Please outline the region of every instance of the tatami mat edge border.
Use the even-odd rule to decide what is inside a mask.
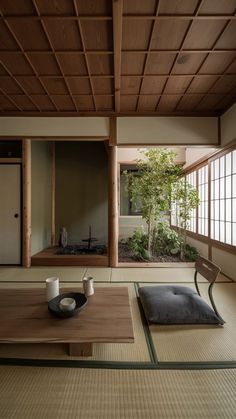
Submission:
[[[134,284],[135,292],[137,300],[142,324],[146,340],[146,342],[148,349],[151,361],[151,362],[156,363],[158,363],[157,355],[155,350],[155,346],[154,346],[150,330],[140,301],[138,290],[139,286],[139,283],[135,282]]]
[[[211,362],[207,363],[202,362],[182,363],[167,363],[165,362],[156,364],[152,363],[140,362],[121,362],[99,361],[63,360],[54,360],[34,359],[12,358],[0,358],[0,365],[9,366],[26,366],[49,367],[72,368],[83,368],[106,369],[113,369],[136,370],[204,370],[227,369],[236,369],[236,362]]]

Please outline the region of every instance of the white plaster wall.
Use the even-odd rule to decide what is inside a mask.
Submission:
[[[142,152],[147,150],[152,147],[141,148],[143,147],[138,148],[132,147],[118,147],[118,161],[119,163],[130,162],[136,162],[137,159],[143,159],[143,155]],[[168,150],[173,150],[176,154],[176,161],[177,163],[181,163],[185,162],[185,147],[180,147],[176,148],[172,147],[168,147]]]
[[[212,259],[217,265],[221,267],[222,272],[226,274],[232,279],[236,282],[236,268],[235,270],[236,264],[236,255],[234,255],[221,249],[213,247],[212,250]]]
[[[68,230],[68,244],[80,244],[82,240],[88,237],[89,229],[90,225],[92,229],[92,236],[97,238],[100,244],[106,244],[108,239],[108,160],[106,151],[104,145],[100,142],[87,143],[85,142],[57,142],[55,149],[56,171],[56,240],[58,240],[60,228],[64,226]]]
[[[187,237],[187,243],[192,246],[196,248],[201,256],[208,258],[208,244],[200,241],[198,240],[196,240],[191,237]]]
[[[206,145],[217,144],[218,140],[218,122],[216,117],[121,117],[117,119],[117,138],[118,144],[148,144],[165,145],[186,144]]]
[[[197,163],[197,161],[210,154],[217,150],[217,148],[208,147],[202,148],[193,148],[195,147],[188,148],[187,146],[186,151],[186,163],[184,166],[184,168],[186,168],[191,165]]]
[[[231,141],[236,140],[236,104],[234,104],[231,108],[224,113],[221,118],[221,144],[224,146],[231,142]]]
[[[139,227],[143,226],[146,232],[147,227],[146,223],[142,218],[141,216],[120,216],[119,219],[119,239],[123,238],[127,238],[132,236],[136,228]]]
[[[50,246],[51,234],[51,148],[49,142],[42,142],[32,141],[31,151],[32,153],[32,194],[31,198],[32,200],[32,225],[31,248],[31,255],[33,255],[47,247]]]
[[[21,136],[25,137],[29,136],[61,136],[109,136],[109,118],[101,117],[0,117],[0,136]]]

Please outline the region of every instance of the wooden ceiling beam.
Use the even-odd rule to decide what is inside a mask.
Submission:
[[[61,54],[65,55],[69,54],[82,55],[113,55],[113,51],[107,50],[85,50],[87,51],[79,50],[72,50],[68,48],[67,50],[58,50],[54,48],[55,53],[57,54]],[[35,55],[44,54],[53,56],[54,52],[51,50],[40,50],[24,49],[24,53],[29,53]],[[5,55],[12,54],[19,54],[23,53],[19,50],[8,50],[0,49],[0,54],[7,54]]]
[[[153,15],[131,14],[123,14],[123,19],[128,20],[191,20],[236,20],[236,17],[232,14],[202,14],[197,16],[190,14],[160,14],[157,16]],[[44,20],[52,21],[59,20],[75,21],[79,19],[81,21],[85,20],[100,21],[111,21],[113,16],[101,15],[80,15],[79,18],[75,15],[67,16],[69,15],[47,15],[41,14],[40,16],[34,15],[15,15],[5,14],[0,17],[0,20],[16,21],[17,20],[33,20],[37,21]],[[115,2],[119,2],[121,0],[112,0]]]
[[[43,14],[35,15],[15,15],[5,14],[0,17],[0,20],[19,21],[25,20],[36,21],[55,21],[60,20],[73,21],[77,21],[78,19],[82,21],[84,20],[101,21],[101,20],[106,21],[110,21],[112,20],[112,16],[102,15],[80,15],[79,18],[76,14],[74,15],[47,15]]]
[[[228,110],[231,106],[233,106],[236,101],[236,94],[235,97],[232,97],[231,94],[227,93],[229,94],[226,95],[222,98],[220,100],[215,106],[216,107],[218,107],[222,101],[223,101],[227,98],[229,98],[229,103],[227,107]]]
[[[59,79],[63,80],[65,76],[67,78],[80,79],[89,79],[89,76],[87,75],[82,75],[64,74],[64,76],[60,75],[45,74],[41,74],[38,76],[42,79],[46,78],[47,79]],[[114,75],[104,75],[98,74],[100,75],[91,75],[90,77],[93,79],[113,79],[114,77]],[[20,78],[30,77],[34,77],[34,74],[15,74],[15,77]],[[8,76],[5,74],[0,74],[0,78],[3,78]],[[136,75],[130,75],[130,77],[136,77],[138,76]],[[143,76],[139,76],[137,77],[142,77]]]
[[[225,71],[224,73],[206,73],[208,74],[202,73],[199,74],[195,73],[180,73],[182,74],[175,73],[171,75],[174,77],[180,77],[185,78],[186,76],[191,77],[197,78],[218,77],[225,75]],[[159,76],[160,77],[172,77],[167,73],[163,73],[158,75],[154,74],[136,75],[138,74],[121,74],[122,77],[135,78],[150,78]],[[61,75],[44,74],[40,75],[41,80],[45,78],[48,79],[59,79],[63,80],[63,76]],[[114,75],[99,75],[93,74],[95,75],[91,75],[91,79],[114,79]],[[80,79],[89,79],[88,75],[79,75],[65,74],[65,78]],[[35,76],[31,74],[15,74],[15,77],[20,78],[31,77]],[[0,79],[8,77],[8,75],[4,74],[0,74]],[[236,76],[236,73],[227,73],[228,76]],[[236,59],[234,56],[233,61]],[[230,65],[233,63],[231,61]],[[106,93],[105,95],[110,95]]]
[[[97,110],[95,96],[95,94],[92,81],[91,78],[91,73],[88,60],[87,53],[84,40],[82,28],[80,20],[79,15],[77,4],[75,0],[73,0],[74,9],[77,17],[77,23],[78,27],[79,35],[81,39],[82,47],[83,49],[85,62],[88,75],[89,79],[90,87],[92,94],[95,111]]]
[[[27,96],[27,97],[31,103],[35,106],[38,111],[42,111],[41,110],[28,93],[24,87],[18,80],[9,70],[3,62],[1,62],[1,64],[10,77],[11,77],[24,93],[25,94],[20,96]],[[18,95],[13,95],[16,96]]]
[[[16,113],[23,114],[27,113],[28,103],[32,103],[32,114],[39,115],[53,113],[63,114],[59,108],[65,109],[66,114],[91,115],[132,115],[132,112],[121,112],[121,107],[134,110],[136,105],[137,115],[141,114],[143,109],[156,106],[156,114],[160,114],[158,109],[165,109],[165,102],[172,110],[167,115],[176,115],[182,98],[188,99],[186,106],[199,116],[200,101],[207,97],[206,105],[210,111],[210,103],[224,101],[218,109],[218,113],[226,109],[230,100],[235,98],[233,87],[229,93],[229,84],[234,87],[235,72],[233,66],[236,59],[236,49],[233,44],[233,29],[232,24],[236,18],[235,13],[227,13],[228,9],[222,7],[223,13],[217,15],[217,9],[210,14],[201,14],[203,0],[196,0],[197,6],[192,14],[161,14],[159,8],[160,0],[155,0],[156,10],[150,14],[123,14],[123,0],[112,0],[112,13],[100,7],[101,15],[95,15],[96,11],[91,9],[91,14],[79,14],[79,4],[77,0],[73,0],[73,11],[59,15],[57,10],[50,9],[50,13],[41,13],[41,1],[31,0],[35,8],[30,15],[20,14],[22,8],[17,9],[18,15],[0,13],[3,29],[3,45],[7,50],[0,50],[1,86],[8,98],[12,97],[12,102]],[[163,37],[169,37],[168,26],[175,22],[186,26],[180,43],[171,43],[176,49],[152,49],[152,39],[155,35],[159,36],[158,23],[162,23]],[[68,49],[62,40],[54,49],[54,30],[60,30],[60,25],[65,26],[65,37],[67,33],[67,23],[77,26],[81,42],[77,43],[73,49]],[[205,22],[204,26],[213,25],[210,32],[214,39],[209,46],[202,36],[200,44],[208,48],[193,49],[198,45],[195,24]],[[28,41],[25,26],[31,21],[41,49],[31,51],[36,45]],[[136,25],[137,31],[143,31],[143,42],[132,39],[132,31],[127,30],[122,34],[123,18],[128,26]],[[97,43],[88,42],[86,28],[87,23],[94,34],[101,38],[100,50],[95,50]],[[189,57],[189,64],[179,70],[175,64],[183,54],[197,54]],[[68,59],[73,64],[73,56],[77,60],[79,68],[71,71],[69,65],[67,72],[76,74],[66,74],[62,63]],[[152,80],[155,76],[161,84],[161,92],[157,94],[152,93]],[[200,94],[196,89],[191,93],[189,88],[195,79],[199,88],[204,79]],[[121,82],[130,83],[129,93],[121,92]],[[121,74],[121,59],[129,72],[138,74]],[[155,74],[147,74],[151,57],[153,62]],[[113,22],[113,47],[106,41],[112,36],[109,25]],[[84,94],[74,94],[81,84],[84,79]],[[178,90],[177,86],[170,90],[172,80],[178,84],[181,93],[172,93]],[[0,108],[1,116],[4,112],[4,102],[7,101],[3,98]],[[80,111],[79,96],[84,104],[85,111]],[[125,36],[124,45],[133,49],[122,49],[122,36]],[[57,93],[56,84],[65,88],[54,95],[51,91]],[[95,94],[97,85],[99,85],[99,92],[107,91],[107,94]],[[111,68],[111,55],[114,61],[114,72]],[[218,74],[211,74],[216,68],[219,62]],[[18,88],[10,90],[11,81]],[[143,88],[146,79],[148,94]],[[176,30],[176,36],[181,36],[181,30]],[[185,71],[185,74],[176,74],[176,71]],[[5,103],[11,113],[10,103]],[[205,69],[205,64],[207,69],[203,74],[198,74]],[[216,49],[221,43],[224,48]],[[92,70],[100,73],[91,75]],[[10,43],[10,35],[15,42]],[[164,42],[156,46],[170,44]],[[38,61],[41,71],[37,71]],[[90,51],[86,49],[87,45],[91,46]],[[146,116],[152,113],[143,111]],[[161,74],[162,68],[167,74]],[[143,96],[142,106],[139,100]],[[146,49],[135,49],[136,46]],[[187,76],[186,83],[182,78]],[[219,90],[216,84],[220,81]],[[99,108],[104,110],[96,113]],[[14,50],[9,50],[12,44]],[[163,66],[158,67],[158,61]],[[16,106],[15,100],[21,106]],[[161,98],[165,98],[159,105]],[[77,75],[81,70],[82,75]],[[14,95],[14,90],[19,93]],[[216,97],[212,102],[211,97]],[[53,32],[51,36],[51,24]]]
[[[77,112],[78,110],[77,105],[73,97],[71,92],[70,87],[64,75],[63,70],[58,59],[56,54],[51,40],[45,24],[42,20],[40,20],[41,26],[52,51],[54,54],[55,59],[58,67],[63,77],[64,81],[65,84],[68,91],[73,104],[76,110]],[[32,4],[33,4],[37,14],[38,14],[38,17],[40,17],[40,14],[39,9],[37,5],[36,0],[32,0]]]
[[[152,22],[152,27],[150,33],[148,47],[143,70],[142,78],[139,89],[139,96],[136,105],[136,112],[138,111],[139,105],[140,101],[139,103],[140,96],[142,89],[144,81],[144,77],[146,73],[149,56],[149,51],[150,53],[152,43],[154,30],[156,24],[156,20]],[[156,17],[158,16],[160,5],[160,0],[157,0],[156,7],[156,14],[155,12]]]
[[[235,16],[230,14],[221,14],[223,15],[218,14],[204,15],[205,14],[200,15],[178,14],[168,14],[155,16],[153,15],[127,15],[123,14],[123,19],[130,20],[157,20],[155,21],[162,20],[188,20],[192,21],[201,20],[235,20]]]
[[[217,53],[221,53],[236,52],[236,48],[224,49],[214,49],[214,51],[211,50],[213,49],[186,49],[182,48],[180,49],[158,49],[142,50],[128,50],[123,49],[121,53],[138,54],[143,54],[143,55],[147,54],[168,53],[166,54],[173,53],[193,53],[199,54],[197,53],[210,53],[212,52]]]
[[[212,52],[214,52],[217,44],[220,39],[226,31],[229,26],[231,22],[230,19],[224,26],[220,33],[217,37],[212,47]],[[223,74],[220,75],[210,87],[207,91],[206,94],[207,94],[226,73],[229,67],[233,64],[236,59],[236,57],[234,57],[227,66],[224,71]],[[198,74],[209,55],[208,53],[207,55],[202,62],[199,67],[197,71],[197,75]],[[197,108],[204,98],[204,97],[192,108],[195,109]],[[236,9],[234,12],[234,17],[236,14]]]
[[[197,108],[204,98],[205,97],[209,95],[210,93],[210,91],[222,77],[225,77],[223,76],[227,74],[226,73],[229,67],[236,61],[236,57],[231,61],[230,62],[225,69],[223,74],[220,75],[210,87],[205,93],[205,96],[202,98],[200,100],[193,109]],[[218,106],[221,102],[223,99],[223,98],[219,100],[215,106]]]
[[[121,51],[122,53],[137,54],[145,55],[161,53],[163,54],[178,53],[178,52],[185,53],[193,54],[204,53],[227,53],[236,52],[236,48],[232,48],[228,49],[224,48],[218,49],[214,49],[214,51],[211,49],[186,49],[180,49],[165,49],[160,49],[140,50],[136,50],[122,49]],[[88,50],[84,51],[80,50],[69,50],[71,49],[63,50],[58,50],[54,48],[54,52],[51,50],[38,50],[24,49],[24,53],[28,54],[29,53],[33,55],[37,55],[44,54],[48,55],[61,54],[65,55],[69,54],[82,55],[113,55],[115,52],[108,50]],[[8,50],[0,49],[0,55],[22,54],[22,50]]]
[[[15,41],[19,48],[21,52],[25,58],[27,62],[33,71],[33,75],[37,78],[43,89],[47,94],[51,102],[56,110],[59,111],[58,107],[57,106],[51,97],[47,89],[41,80],[35,68],[29,58],[27,54],[28,53],[25,53],[24,49],[21,44],[21,43],[15,34],[11,27],[7,21],[4,21],[5,25]],[[1,9],[0,10],[0,16],[3,16]]]
[[[104,117],[124,117],[129,116],[136,117],[143,116],[147,117],[156,116],[168,117],[173,116],[187,116],[200,117],[220,116],[221,112],[214,110],[209,110],[207,111],[177,111],[173,112],[161,111],[142,111],[138,113],[134,111],[126,111],[121,112],[107,111],[78,111],[80,112],[72,111],[74,112],[66,111],[57,112],[55,111],[46,111],[40,114],[40,116],[37,112],[29,111],[24,111],[20,113],[16,111],[3,111],[0,116],[36,116],[40,117],[49,116],[59,117],[63,116],[82,117],[89,117],[93,116]],[[7,139],[6,136],[2,136],[2,138]],[[10,138],[15,138],[14,136]],[[102,139],[105,140],[105,138]]]
[[[118,112],[120,111],[120,101],[121,79],[121,60],[122,38],[122,22],[123,4],[123,0],[113,0],[113,39],[114,61],[114,79],[115,101],[115,111]]]
[[[136,97],[149,96],[149,97],[156,96],[180,96],[183,94],[179,93],[167,93],[163,92],[165,93],[146,93],[142,94],[138,93],[121,93],[121,96],[128,96],[132,97],[132,96]],[[229,93],[227,92],[207,92],[209,93],[203,92],[186,92],[185,95],[188,96],[201,96],[206,94],[210,96],[218,95],[225,95]],[[85,93],[81,94],[73,94],[73,97],[88,97],[92,96],[91,93]],[[112,94],[96,94],[96,97],[113,97],[116,95]],[[63,93],[55,93],[54,96],[57,97],[61,97],[66,96],[70,97],[70,94],[66,95]],[[47,97],[47,95],[41,95],[36,93],[32,93],[31,95],[32,97],[43,96]],[[16,97],[17,96],[21,97],[26,95],[23,93],[17,93],[13,95]]]
[[[1,87],[0,89],[0,93],[4,95],[18,110],[22,112],[23,111],[21,107],[12,99],[10,95],[8,95]]]
[[[184,44],[187,37],[192,26],[194,21],[192,20],[191,20],[188,25],[182,40],[179,50],[174,59],[171,67],[169,73],[169,75],[164,85],[161,93],[163,94],[167,85],[169,78],[172,74],[174,67],[183,49]],[[203,2],[203,0],[199,0],[194,12],[194,17],[197,17]],[[157,102],[155,110],[156,108],[156,111],[158,107],[161,99],[161,97],[160,97]],[[193,77],[188,85],[189,86],[190,84],[193,79]]]

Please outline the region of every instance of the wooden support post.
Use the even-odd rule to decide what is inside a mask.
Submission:
[[[112,267],[116,267],[118,264],[118,198],[117,177],[118,179],[117,172],[117,146],[109,146],[109,196],[108,198],[109,210],[109,265]]]
[[[53,140],[52,144],[51,153],[51,245],[54,246],[55,246],[55,143]]]
[[[23,266],[27,267],[31,267],[31,139],[23,139],[22,144],[23,171]]]
[[[117,118],[115,117],[110,117],[110,134],[109,145],[112,146],[116,146],[117,144]]]

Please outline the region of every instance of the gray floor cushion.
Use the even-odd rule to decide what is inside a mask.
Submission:
[[[169,286],[147,286],[139,288],[139,295],[147,319],[150,323],[167,324],[221,324],[221,321],[214,312],[195,291],[187,287],[183,286],[167,285]]]

